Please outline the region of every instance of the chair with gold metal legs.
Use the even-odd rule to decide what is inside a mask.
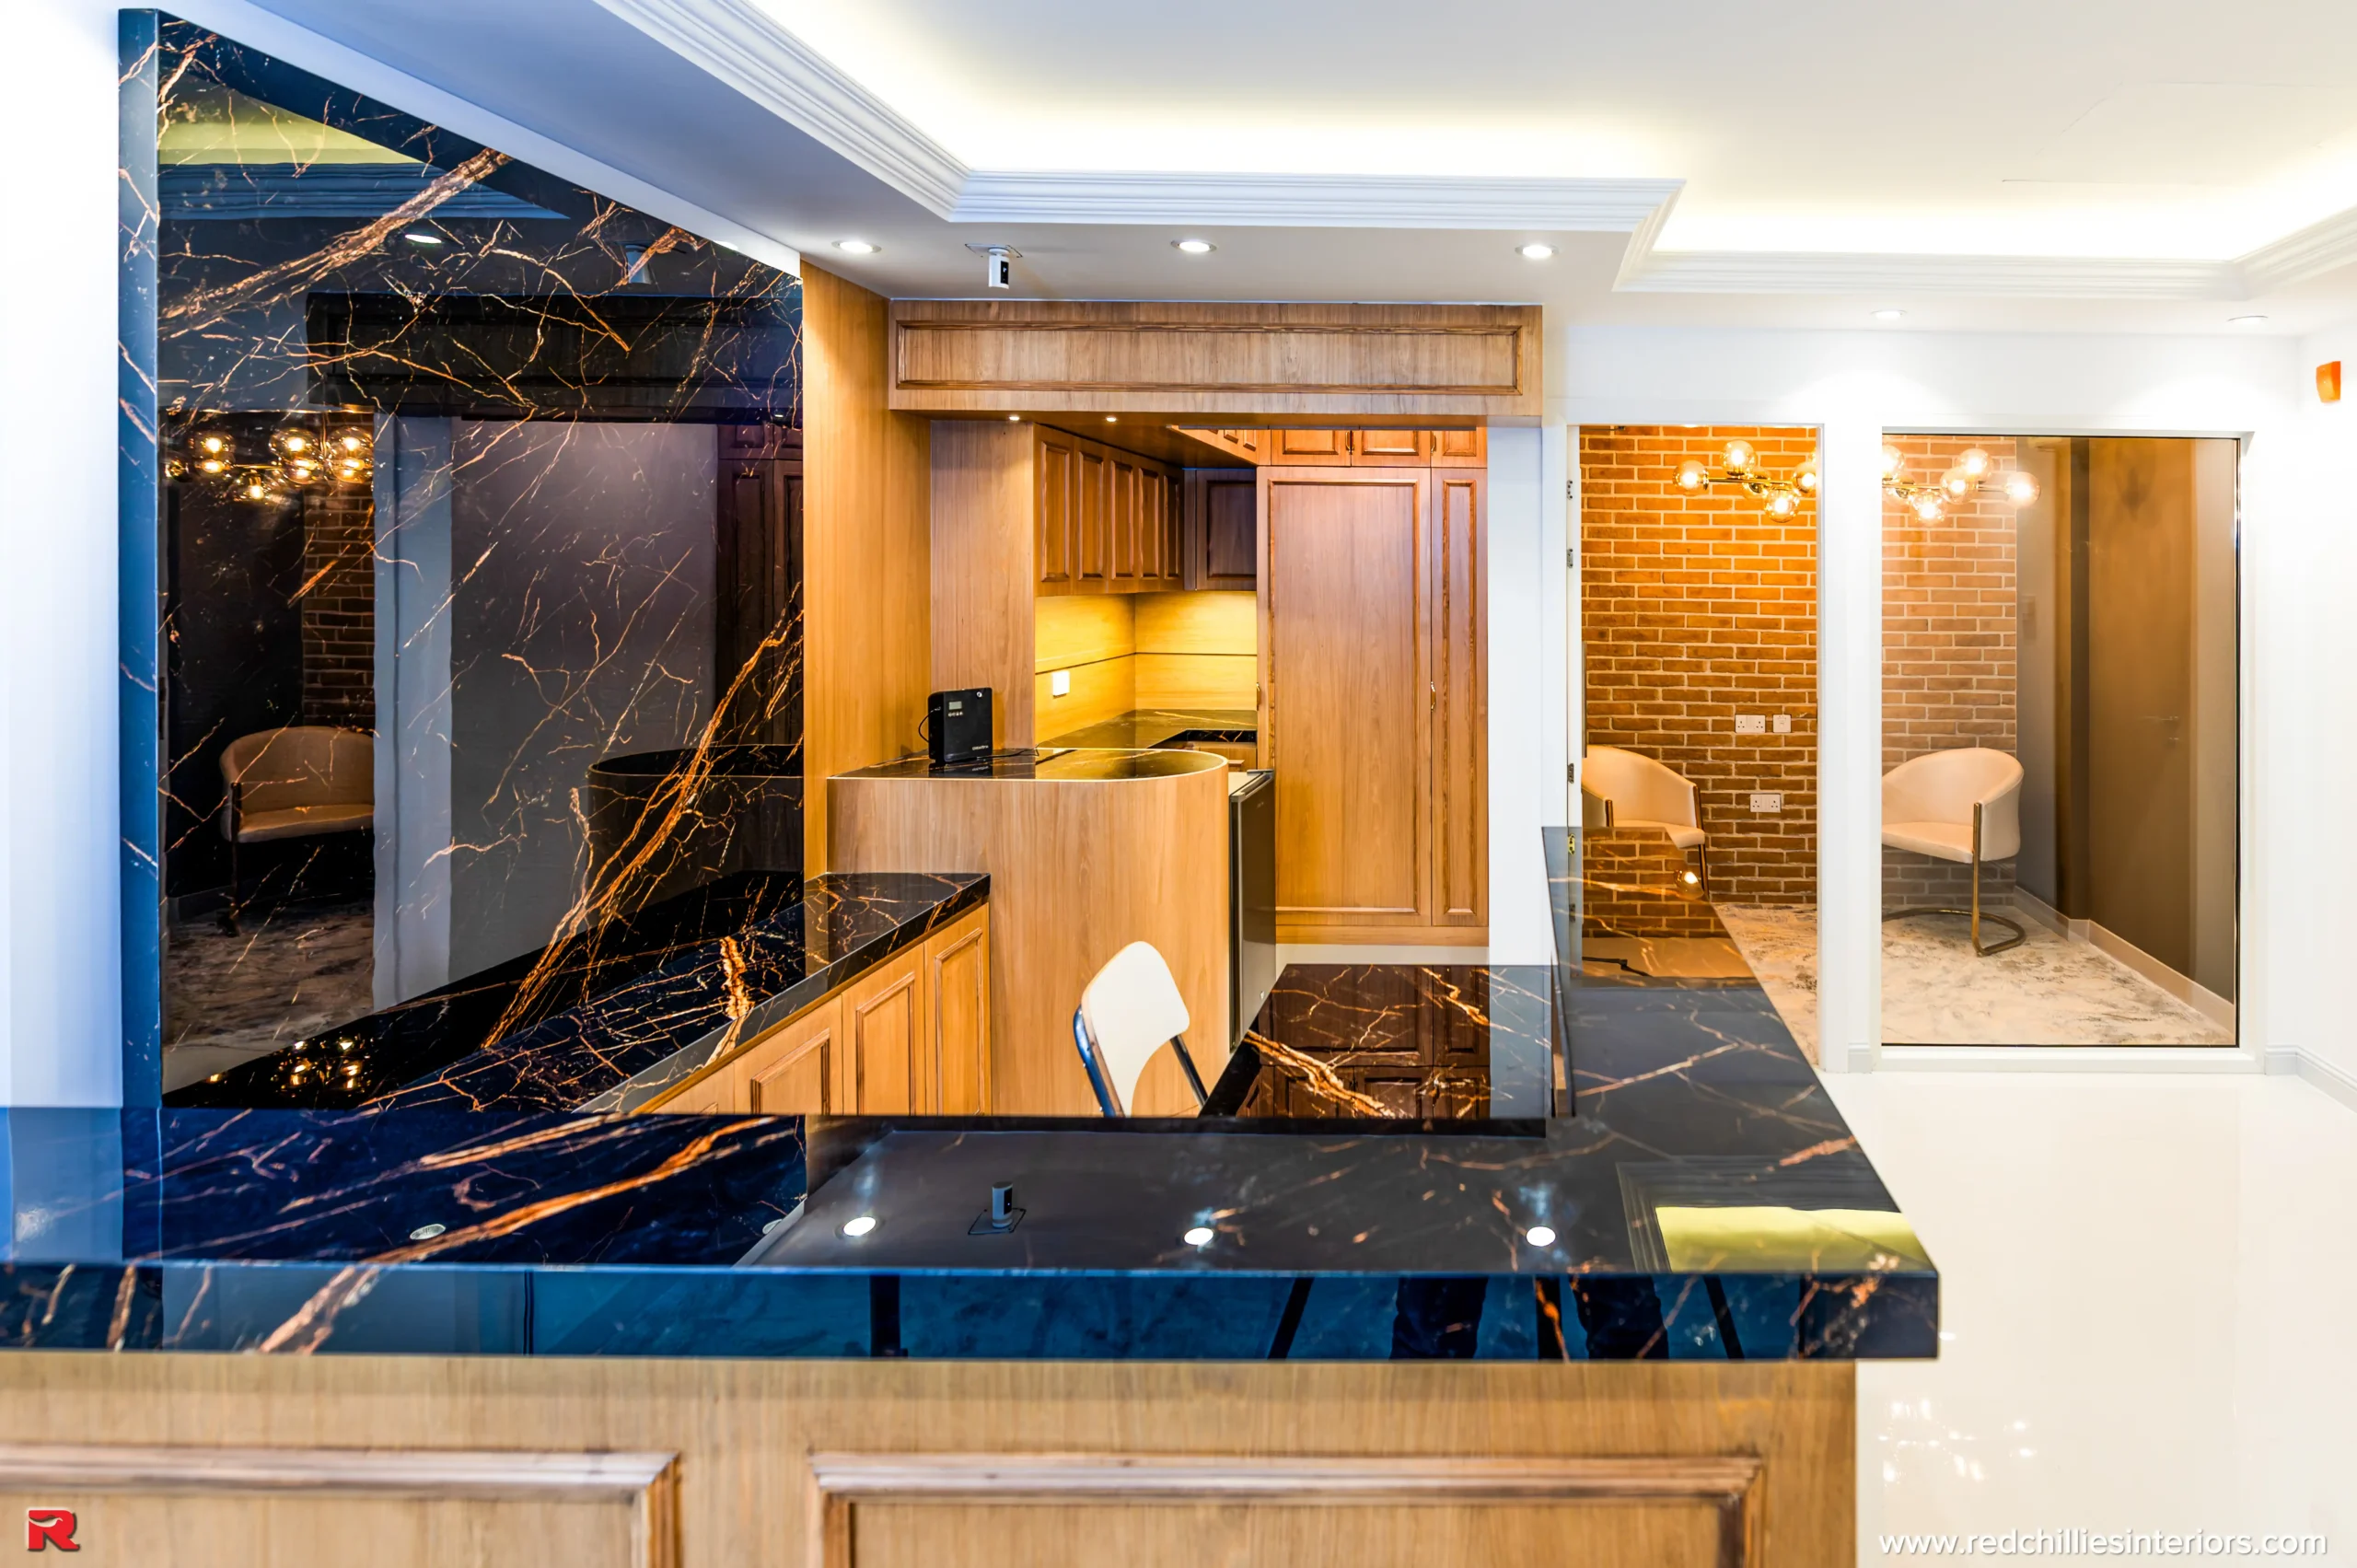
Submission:
[[[1580,771],[1582,794],[1599,803],[1601,827],[1659,829],[1678,851],[1698,853],[1700,888],[1706,898],[1709,894],[1709,843],[1697,787],[1681,774],[1652,757],[1616,747],[1588,746]],[[1584,817],[1591,811],[1583,799]]]
[[[2009,918],[1982,912],[1980,872],[1983,862],[2012,859],[2020,849],[2018,799],[2024,772],[2014,756],[1975,746],[1928,753],[1902,763],[1883,777],[1881,843],[1971,867],[1970,908],[1909,909],[1886,912],[1885,921],[1931,914],[1968,915],[1973,951],[1984,957],[2005,951],[2025,940],[2024,927]],[[1980,936],[1983,922],[2010,930],[2011,938],[1984,947]]]

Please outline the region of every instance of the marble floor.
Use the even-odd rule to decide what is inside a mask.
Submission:
[[[1887,1533],[2063,1529],[2323,1533],[2330,1550],[2300,1562],[2357,1563],[2357,1339],[2342,1330],[2344,1306],[2357,1295],[2357,1112],[2295,1077],[2256,1075],[1913,1072],[1829,1075],[1827,1086],[1942,1272],[1942,1346],[1938,1361],[1862,1363],[1858,1372],[1860,1563],[1918,1560],[1878,1540]],[[2184,1562],[2188,1556],[2130,1555],[2102,1562]],[[2198,1561],[2261,1561],[2223,1553]]]
[[[1887,923],[1883,928],[1883,1038],[1888,1044],[2153,1045],[2231,1045],[2232,1033],[2099,950],[2027,921],[2025,943],[2004,953],[1980,958],[1970,951],[1963,918],[1937,916]],[[1809,908],[1717,905],[1720,918],[1812,1061],[1817,1059],[1817,940],[1815,911]]]
[[[250,915],[240,935],[226,934],[211,919],[176,923],[167,943],[164,1088],[176,1089],[372,1010],[373,913],[367,903],[282,910],[261,918]]]

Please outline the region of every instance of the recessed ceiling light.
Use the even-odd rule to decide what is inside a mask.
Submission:
[[[1885,321],[1894,321],[1903,319],[1905,312],[1902,308],[1887,308],[1875,310],[1872,313],[1875,319]]]
[[[1186,254],[1194,255],[1209,254],[1215,250],[1215,246],[1208,240],[1189,238],[1172,241],[1174,248]]]
[[[1117,423],[1117,416],[1111,415],[1108,415],[1104,417],[1104,422],[1109,424]]]
[[[1009,422],[1020,422],[1021,416],[1017,414],[1011,413],[1006,416]]]
[[[1556,252],[1554,246],[1541,242],[1529,242],[1517,247],[1517,253],[1528,261],[1542,261],[1552,258]]]
[[[834,242],[836,249],[848,254],[864,256],[878,253],[881,248],[875,243],[856,238],[846,238]]]
[[[2244,327],[2253,327],[2262,325],[2268,322],[2269,317],[2263,314],[2246,314],[2229,318],[2229,324]]]
[[[854,1238],[863,1237],[872,1232],[878,1223],[873,1215],[863,1214],[847,1221],[842,1227],[842,1235]]]
[[[1208,1225],[1197,1225],[1187,1230],[1181,1238],[1189,1245],[1200,1248],[1208,1244],[1214,1238],[1215,1231]]]
[[[1550,1227],[1544,1225],[1537,1225],[1529,1228],[1526,1234],[1526,1238],[1531,1246],[1543,1248],[1552,1246],[1557,1238],[1557,1233]]]
[[[438,246],[444,243],[442,237],[430,231],[421,230],[405,231],[404,237],[410,243],[422,246]]]

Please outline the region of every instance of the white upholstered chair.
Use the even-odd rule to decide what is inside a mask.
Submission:
[[[2024,928],[2013,920],[1981,912],[1980,869],[1984,861],[2010,860],[2020,852],[2019,796],[2024,771],[2013,755],[1975,746],[1933,752],[1906,761],[1884,775],[1881,843],[1972,867],[1970,909],[1912,909],[1888,912],[1886,920],[1933,913],[1969,915],[1972,949],[1982,957],[2003,951],[2024,941]],[[2012,931],[2011,938],[1987,947],[1980,943],[1980,927],[1984,921]]]
[[[1129,1115],[1138,1082],[1150,1060],[1167,1043],[1176,1053],[1200,1107],[1207,1099],[1205,1089],[1182,1038],[1190,1017],[1165,958],[1151,944],[1133,941],[1101,968],[1086,986],[1074,1017],[1074,1037],[1104,1116]]]
[[[1590,746],[1582,765],[1582,794],[1600,801],[1603,828],[1649,827],[1662,830],[1678,850],[1699,852],[1701,879],[1707,891],[1709,876],[1708,836],[1703,827],[1698,787],[1673,769],[1641,753],[1612,747]],[[1584,820],[1592,814],[1584,797]]]
[[[226,786],[220,830],[230,846],[231,881],[227,925],[235,930],[240,897],[238,850],[240,844],[359,830],[373,827],[374,738],[366,732],[327,726],[296,726],[249,734],[231,741],[222,753],[220,765]]]

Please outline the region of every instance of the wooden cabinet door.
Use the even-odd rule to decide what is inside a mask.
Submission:
[[[1400,466],[1422,467],[1428,466],[1431,442],[1429,432],[1403,430],[1359,430],[1350,433],[1353,463],[1362,466]]]
[[[1433,700],[1426,666],[1429,632],[1423,601],[1428,477],[1424,470],[1376,469],[1310,472],[1260,470],[1261,664],[1268,764],[1276,770],[1278,913],[1281,927],[1425,924],[1430,867],[1426,796]]]
[[[657,1112],[679,1114],[735,1114],[743,1112],[746,1108],[734,1099],[735,1079],[729,1071],[724,1067],[651,1108]]]
[[[1263,433],[1268,438],[1270,461],[1276,464],[1346,466],[1352,461],[1349,430],[1310,430],[1277,428]]]
[[[1257,428],[1223,430],[1214,433],[1241,454],[1257,462],[1265,459],[1268,449],[1267,432]]]
[[[933,1036],[933,1053],[938,1074],[936,1103],[940,1115],[986,1114],[991,1106],[989,1066],[990,959],[987,911],[978,911],[933,938],[926,944],[924,959]]]
[[[1141,470],[1142,575],[1148,588],[1170,589],[1181,587],[1180,517],[1178,500],[1178,475],[1174,471],[1155,464]]]
[[[1467,469],[1441,469],[1431,474],[1424,592],[1431,632],[1429,664],[1432,693],[1430,805],[1433,865],[1431,913],[1435,925],[1487,924],[1485,599],[1486,472]]]
[[[1137,460],[1119,453],[1109,453],[1106,459],[1109,489],[1108,524],[1109,544],[1109,585],[1114,591],[1135,592],[1142,587],[1143,531],[1141,513],[1141,468]]]
[[[1486,467],[1486,430],[1482,428],[1458,430],[1442,430],[1432,433],[1432,464],[1435,467]]]
[[[838,1088],[844,1064],[843,1001],[840,994],[784,1026],[752,1049],[734,1070],[743,1087],[739,1097],[746,1110],[757,1114],[833,1114],[842,1110]]]
[[[1069,593],[1074,585],[1076,530],[1075,505],[1078,480],[1078,449],[1072,438],[1042,430],[1039,433],[1035,461],[1035,555],[1037,589],[1043,594]]]
[[[1191,470],[1186,474],[1183,586],[1190,590],[1252,591],[1257,582],[1258,517],[1259,494],[1253,470]]]
[[[1076,444],[1074,495],[1074,586],[1083,591],[1105,591],[1110,585],[1109,492],[1109,467],[1105,450],[1091,444]]]
[[[842,1096],[847,1111],[864,1115],[930,1113],[934,1109],[935,1069],[933,1063],[921,948],[900,954],[844,990],[843,1028],[850,1080]]]

